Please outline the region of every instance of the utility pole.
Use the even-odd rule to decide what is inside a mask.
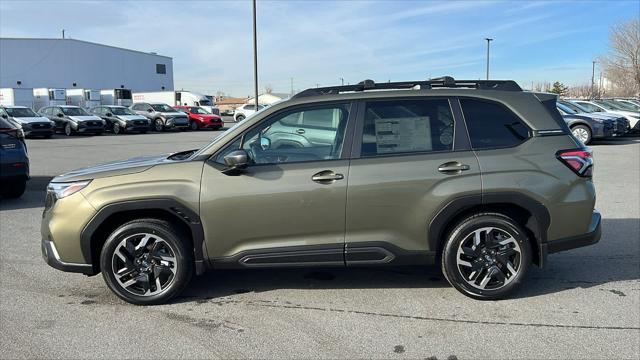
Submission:
[[[65,39],[65,29],[62,29],[62,39]]]
[[[592,61],[592,71],[591,88],[591,98],[595,97],[594,96],[595,75],[595,67],[596,61]]]
[[[344,87],[344,78],[342,77],[340,77],[342,87],[343,85]]]
[[[494,40],[493,38],[485,38],[485,39],[487,42],[487,50],[486,69],[486,80],[489,80],[489,65],[490,47],[490,42]]]
[[[256,0],[253,0],[253,33],[254,67],[254,89],[255,99],[256,111],[259,105],[258,92],[258,75],[257,52],[257,33],[256,10]]]
[[[293,77],[291,77],[290,80],[291,89],[290,93],[292,97],[294,95],[293,82]]]

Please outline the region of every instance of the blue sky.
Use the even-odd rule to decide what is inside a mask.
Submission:
[[[532,81],[560,81],[570,85],[588,83],[591,77],[591,61],[606,52],[609,26],[640,15],[640,0],[576,1],[258,1],[259,76],[261,88],[268,84],[277,92],[289,92],[292,77],[295,89],[339,84],[342,77],[350,84],[368,78],[378,81],[414,80],[445,75],[472,79],[485,78],[486,37],[494,37],[491,47],[491,78],[516,79],[524,87],[530,87]],[[63,27],[69,37],[171,56],[174,60],[175,87],[215,94],[218,90],[237,96],[246,96],[253,90],[251,1],[17,1],[1,0],[0,5],[0,37],[59,37]]]

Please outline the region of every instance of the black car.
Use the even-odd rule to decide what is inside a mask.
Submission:
[[[108,105],[110,106],[99,106],[92,109],[91,112],[95,115],[106,121],[106,128],[116,134],[134,131],[142,133],[146,133],[150,127],[150,121],[145,117],[137,114],[128,108],[123,106]]]
[[[584,144],[589,144],[593,138],[604,138],[622,136],[630,129],[629,121],[623,117],[602,116],[597,114],[593,114],[575,111],[575,109],[559,102],[556,105],[563,118],[567,124],[575,138],[579,140]]]
[[[26,144],[24,140],[24,134],[21,128],[14,122],[10,118],[4,110],[0,110],[0,196],[7,198],[19,198],[24,192],[26,187],[26,183],[29,178],[29,161]]]

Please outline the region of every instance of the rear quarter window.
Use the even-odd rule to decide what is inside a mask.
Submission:
[[[481,149],[500,148],[516,146],[526,140],[530,135],[530,130],[514,113],[501,104],[482,100],[472,99],[460,99],[460,101],[467,126],[472,146],[475,149]]]

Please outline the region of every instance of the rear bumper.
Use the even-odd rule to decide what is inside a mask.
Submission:
[[[56,269],[67,272],[71,272],[82,273],[88,275],[95,275],[95,272],[91,264],[69,263],[62,261],[59,256],[56,248],[53,242],[42,238],[41,243],[41,250],[43,258],[47,264]]]
[[[549,254],[555,253],[581,247],[592,245],[598,242],[601,237],[601,214],[596,210],[594,210],[589,228],[589,232],[580,235],[554,240],[542,245],[547,249],[542,250]]]

